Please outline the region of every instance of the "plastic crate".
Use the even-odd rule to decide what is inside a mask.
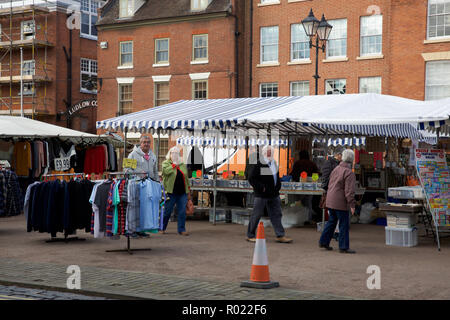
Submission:
[[[281,182],[281,189],[286,190],[291,190],[292,188],[292,183],[288,182]]]
[[[239,183],[239,187],[242,188],[249,188],[251,187],[249,182],[246,180],[240,180]]]
[[[252,212],[252,210],[248,210],[248,209],[243,208],[241,209],[231,209],[232,221],[232,223],[239,224],[244,224],[244,220],[249,218]]]
[[[227,218],[227,211],[224,209],[222,209],[216,208],[216,222],[226,222]],[[213,223],[214,216],[213,215],[213,209],[212,207],[209,211],[209,222]]]
[[[385,227],[386,233],[386,245],[406,247],[410,247],[417,246],[418,240],[418,235],[417,228],[397,228]]]

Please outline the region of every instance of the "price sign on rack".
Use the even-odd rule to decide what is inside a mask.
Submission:
[[[130,159],[126,158],[124,159],[123,160],[123,168],[127,168],[136,169],[137,167],[137,160],[135,159]]]
[[[58,171],[66,171],[70,169],[70,157],[66,157],[68,158],[58,158],[54,159],[55,166],[55,170]]]

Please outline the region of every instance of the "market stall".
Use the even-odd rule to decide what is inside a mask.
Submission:
[[[289,141],[296,137],[304,137],[321,136],[327,139],[331,137],[356,135],[370,137],[423,138],[417,127],[417,122],[425,120],[434,121],[448,118],[449,105],[440,106],[434,103],[376,94],[352,94],[339,96],[278,97],[274,98],[253,98],[180,101],[107,120],[96,122],[99,129],[161,133],[162,131],[175,132],[179,130],[186,131],[180,135],[190,136],[193,131],[205,136],[212,135],[207,131],[216,130],[223,134],[227,129],[238,130],[263,130],[270,136],[277,135]],[[212,181],[212,187],[217,193],[217,164]],[[213,215],[215,215],[216,199],[214,197]],[[287,164],[289,168],[290,153],[289,151]]]
[[[117,158],[114,148],[121,146],[117,139],[107,136],[101,136],[73,130],[42,122],[22,117],[0,116],[0,184],[2,185],[0,198],[5,198],[2,209],[0,206],[0,216],[7,216],[20,214],[23,208],[24,194],[28,185],[34,181],[42,179],[43,175],[54,174],[96,173],[100,174],[108,170],[117,170]],[[100,155],[104,161],[96,160]]]

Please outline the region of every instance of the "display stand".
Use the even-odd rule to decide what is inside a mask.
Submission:
[[[84,238],[74,237],[70,237],[66,234],[65,233],[64,238],[51,237],[51,239],[50,240],[46,240],[46,243],[60,242],[64,242],[66,243],[74,241],[83,241],[87,240]],[[50,177],[67,176],[73,176],[77,177],[79,176],[85,178],[85,174],[83,173],[72,173],[68,174],[45,174],[41,176],[41,179],[45,179],[43,180],[46,181],[46,178]]]
[[[434,232],[432,227],[430,227],[440,252],[440,227],[450,226],[450,211],[448,207],[448,190],[450,178],[449,171],[446,163],[444,151],[435,149],[416,149],[416,168],[419,179],[424,192],[427,206],[426,215],[431,215],[431,220],[429,216],[423,220],[430,224],[432,219],[434,226]]]
[[[105,250],[105,252],[128,252],[129,254],[133,254],[133,251],[149,251],[153,249],[149,248],[145,248],[131,249],[131,244],[130,237],[131,236],[127,235],[127,248],[125,249],[121,249]],[[115,173],[107,173],[107,175],[123,175],[129,177],[130,174],[133,175],[141,174],[148,175],[147,173],[124,172],[117,172]],[[164,191],[164,195],[165,197],[165,193]]]
[[[149,248],[145,248],[131,249],[131,245],[130,236],[127,235],[127,249],[121,249],[107,250],[104,252],[128,252],[129,254],[133,254],[133,251],[149,251],[153,249]]]
[[[46,243],[61,242],[63,242],[67,243],[73,241],[83,241],[87,240],[85,238],[71,237],[70,238],[66,235],[62,238],[53,237],[49,240],[46,240]]]

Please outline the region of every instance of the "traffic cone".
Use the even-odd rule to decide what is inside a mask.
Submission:
[[[241,283],[241,287],[246,287],[266,289],[277,287],[279,286],[279,283],[270,281],[268,261],[266,247],[265,235],[263,222],[260,222],[258,226],[256,241],[255,246],[252,266],[251,270],[250,281],[245,281]]]

